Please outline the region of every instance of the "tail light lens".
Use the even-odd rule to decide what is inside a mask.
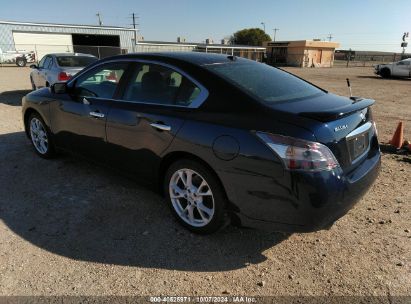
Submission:
[[[69,80],[71,76],[65,72],[60,72],[58,75],[58,80],[61,81],[65,81]]]
[[[257,132],[256,135],[278,155],[282,160],[286,168],[290,170],[315,171],[331,170],[339,166],[339,164],[332,152],[324,145],[317,142],[306,141],[290,137],[261,132]]]

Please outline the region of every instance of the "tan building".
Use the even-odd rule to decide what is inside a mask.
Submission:
[[[299,41],[287,41],[265,42],[264,45],[266,47],[267,61],[268,64],[276,65],[306,67],[332,67],[333,65],[335,48],[339,47],[339,43],[333,42],[310,40],[303,40]]]

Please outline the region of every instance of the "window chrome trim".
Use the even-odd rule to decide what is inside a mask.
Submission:
[[[140,101],[133,101],[121,99],[106,98],[92,97],[95,99],[109,99],[115,101],[133,103],[147,105],[151,105],[171,107],[182,108],[195,109],[200,107],[204,102],[208,98],[209,94],[208,90],[200,83],[181,69],[170,64],[154,60],[150,60],[135,58],[120,58],[102,62],[95,65],[89,69],[82,71],[76,75],[70,80],[68,84],[69,86],[75,83],[76,80],[84,74],[102,65],[113,63],[134,63],[132,62],[141,63],[154,64],[166,67],[179,73],[188,79],[193,83],[200,89],[200,93],[198,95],[190,104],[186,106],[182,105],[177,105],[160,103],[156,103]]]

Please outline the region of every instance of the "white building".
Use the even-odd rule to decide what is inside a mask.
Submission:
[[[122,53],[133,52],[135,30],[128,28],[109,26],[43,23],[27,22],[0,21],[0,47],[3,51],[20,50],[34,51],[38,60],[47,53],[64,52],[82,52],[94,54],[100,58]]]

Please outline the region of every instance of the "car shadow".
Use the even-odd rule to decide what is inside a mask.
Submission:
[[[385,78],[375,75],[360,75],[356,77],[358,78],[367,79],[390,80],[395,80],[406,81],[410,81],[411,79],[411,78],[405,78],[395,77]]]
[[[22,104],[22,98],[26,95],[32,91],[30,90],[13,90],[15,91],[10,91],[0,92],[0,103],[1,103],[14,106],[21,106]]]
[[[267,259],[262,252],[288,238],[290,234],[266,232],[230,226],[223,230],[212,235],[202,236],[193,234],[178,225],[160,196],[113,172],[80,159],[64,155],[52,160],[45,160],[35,154],[28,140],[23,132],[0,135],[0,164],[2,171],[0,178],[0,219],[13,233],[40,248],[65,257],[77,260],[109,264],[191,271],[217,271],[239,269],[251,264],[261,263]]]

